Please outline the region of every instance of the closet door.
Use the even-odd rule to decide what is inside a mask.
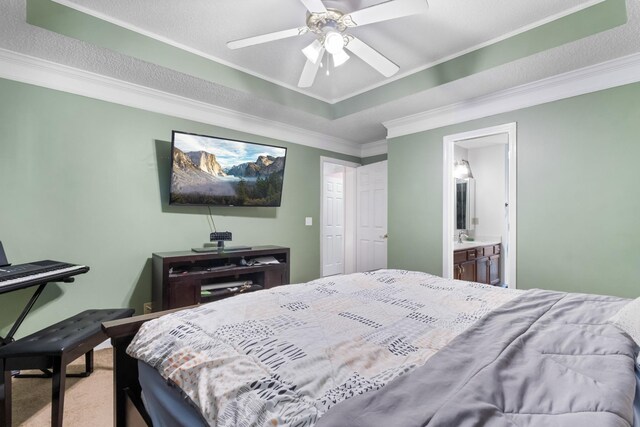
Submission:
[[[387,161],[367,165],[357,168],[357,271],[361,272],[379,269],[387,267]]]
[[[322,261],[322,275],[326,276],[340,274],[344,274],[345,248],[345,166],[329,163],[324,163],[323,180],[323,203],[322,248],[323,252]]]

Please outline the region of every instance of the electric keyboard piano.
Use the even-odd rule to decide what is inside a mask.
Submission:
[[[48,260],[44,260],[30,263],[10,266],[0,267],[0,294],[50,282],[63,281],[67,281],[72,276],[85,273],[89,271],[89,267],[82,265],[78,265]]]
[[[47,260],[11,266],[7,261],[1,242],[0,243],[0,294],[36,286],[37,288],[23,309],[5,337],[0,337],[0,346],[4,346],[14,341],[14,336],[17,330],[21,325],[48,283],[61,281],[66,282],[74,282],[73,276],[85,273],[89,271],[89,267],[82,265],[77,265],[55,261]]]

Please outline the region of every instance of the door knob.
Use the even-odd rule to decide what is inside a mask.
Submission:
[[[386,239],[388,238],[388,234],[383,235],[385,236],[381,236],[381,238]]]

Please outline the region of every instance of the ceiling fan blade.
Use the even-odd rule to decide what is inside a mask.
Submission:
[[[308,27],[301,27],[260,35],[238,40],[228,42],[227,45],[230,49],[237,49],[268,42],[301,35],[308,32]]]
[[[301,1],[308,10],[312,13],[326,13],[327,11],[326,7],[324,5],[321,0],[301,0]]]
[[[322,57],[326,49],[323,48],[316,63],[314,63],[308,60],[306,62],[299,81],[297,86],[304,88],[312,86],[315,79],[317,73],[322,61]]]
[[[387,2],[365,8],[351,13],[344,16],[342,20],[347,26],[352,27],[366,25],[373,23],[389,20],[426,12],[429,8],[427,0],[393,0]]]
[[[368,45],[357,38],[349,35],[349,41],[344,47],[349,50],[379,72],[386,77],[390,77],[399,71],[399,67],[384,56]]]

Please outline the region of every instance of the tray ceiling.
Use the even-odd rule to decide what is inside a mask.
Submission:
[[[285,40],[264,46],[274,52],[270,55],[260,50],[260,55],[226,49],[226,41],[297,25],[298,11],[306,12],[298,0],[274,0],[267,2],[229,0],[176,2],[167,0],[127,2],[120,0],[5,0],[0,3],[0,50],[13,52],[157,91],[202,105],[205,112],[209,106],[236,114],[237,122],[218,125],[250,133],[242,124],[242,117],[256,118],[270,131],[254,130],[278,138],[278,129],[289,128],[318,141],[317,146],[328,140],[327,148],[338,151],[336,145],[344,144],[350,154],[362,144],[384,140],[387,135],[384,123],[454,105],[463,105],[487,95],[640,52],[640,3],[636,0],[606,0],[601,2],[568,1],[480,0],[433,0],[426,16],[405,18],[360,29],[358,36],[397,62],[402,68],[396,79],[383,79],[363,64],[351,60],[329,78],[320,80],[307,92],[301,93],[295,86],[304,59],[296,53],[284,53]],[[377,3],[363,0],[339,2],[343,10],[353,10]],[[385,51],[385,44],[393,47],[401,37],[407,38],[394,52],[403,55],[400,59]],[[52,4],[73,11],[76,15],[66,20],[60,10],[51,10]],[[465,48],[473,51],[454,59],[445,56],[460,54]],[[407,53],[426,48],[425,54]],[[30,82],[28,75],[16,79]],[[296,138],[283,137],[288,141],[299,142]],[[106,95],[109,102],[121,102]],[[429,66],[439,60],[446,61],[434,66]],[[337,6],[327,0],[326,6]]]
[[[355,56],[342,66],[331,70],[329,76],[321,69],[313,86],[303,90],[296,87],[305,62],[301,49],[313,41],[315,36],[308,34],[235,50],[226,47],[228,41],[305,25],[307,11],[300,0],[229,0],[176,2],[172,0],[56,0],[56,1],[102,19],[201,55],[285,87],[331,103],[339,101],[491,43],[511,36],[598,3],[603,0],[485,0],[481,1],[455,0],[429,0],[430,10],[425,14],[406,17],[355,28],[351,32],[400,66],[400,73],[390,79],[385,78]],[[325,6],[349,12],[381,3],[381,0],[356,0],[334,1],[325,0]]]

